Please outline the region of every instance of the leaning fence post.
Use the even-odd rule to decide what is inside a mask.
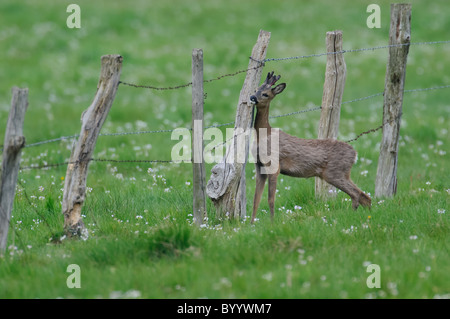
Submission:
[[[198,226],[203,223],[204,217],[206,217],[205,166],[203,155],[203,109],[204,105],[203,82],[203,53],[202,49],[194,49],[192,53],[192,131],[193,133],[192,140],[193,183],[193,213],[195,222]]]
[[[74,142],[66,174],[62,205],[62,211],[64,215],[64,228],[66,235],[70,237],[77,236],[84,238],[87,236],[87,231],[81,219],[81,209],[85,199],[87,174],[89,164],[99,133],[112,105],[118,87],[123,58],[119,55],[107,55],[101,57],[101,71],[96,94],[92,103],[87,110],[83,112],[81,119],[82,125],[80,134],[78,140]]]
[[[383,113],[383,132],[377,171],[375,187],[375,197],[381,197],[383,196],[390,197],[397,193],[397,170],[399,133],[401,120],[403,97],[407,58],[409,50],[411,31],[411,4],[391,4],[391,17],[389,37],[389,55],[386,73],[385,82]]]
[[[321,114],[318,131],[318,139],[337,139],[339,130],[339,126],[341,105],[345,84],[346,76],[346,65],[344,59],[343,53],[335,53],[343,51],[342,31],[334,31],[326,33],[327,60],[322,101]],[[335,196],[337,189],[320,178],[316,176],[315,181],[315,188],[316,196],[324,199],[328,197]]]
[[[270,38],[270,32],[261,30],[259,34],[258,39],[253,49],[243,86],[240,93],[235,120],[235,125],[230,145],[222,161],[214,166],[211,171],[211,176],[206,188],[206,192],[213,202],[217,210],[218,215],[229,213],[229,217],[237,219],[246,215],[245,173],[245,165],[248,157],[250,134],[252,128],[250,127],[253,107],[249,102],[250,95],[254,93],[258,86],[261,78],[263,62],[265,58]]]
[[[20,166],[21,150],[25,145],[25,138],[23,135],[23,126],[25,114],[28,106],[28,88],[21,89],[13,86],[12,93],[11,110],[9,114],[5,135],[3,149],[1,170],[0,173],[0,255],[4,252],[6,248],[8,231],[9,229],[11,213],[13,205],[18,174]]]

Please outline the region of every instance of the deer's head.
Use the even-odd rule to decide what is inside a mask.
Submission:
[[[273,88],[272,87],[281,77],[280,75],[276,76],[273,71],[268,73],[267,77],[265,81],[250,98],[250,101],[258,107],[265,107],[269,105],[272,100],[276,95],[281,93],[286,87],[286,83],[282,83],[278,85]]]

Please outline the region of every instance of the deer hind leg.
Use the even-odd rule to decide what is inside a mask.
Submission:
[[[263,174],[260,173],[260,166],[256,164],[256,185],[254,198],[253,205],[253,209],[251,221],[252,225],[255,219],[258,207],[260,203],[265,184],[267,179],[267,175]]]

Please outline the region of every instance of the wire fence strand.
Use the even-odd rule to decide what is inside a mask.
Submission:
[[[417,42],[387,45],[372,47],[343,50],[331,52],[322,53],[306,55],[293,56],[289,57],[279,58],[268,58],[261,62],[266,62],[281,61],[297,59],[303,59],[317,57],[332,55],[350,53],[372,51],[389,48],[406,46],[423,45],[446,44],[450,43],[450,40],[446,40],[442,41]]]
[[[114,159],[96,158],[92,158],[85,161],[90,162],[96,162],[119,163],[143,163],[152,164],[157,163],[172,164],[189,162],[190,161],[178,160],[118,160]],[[38,164],[26,166],[21,166],[20,169],[22,171],[26,170],[41,169],[45,169],[54,168],[62,166],[66,166],[70,164],[78,164],[83,161],[65,161],[63,162],[54,163],[46,164]]]
[[[150,89],[163,91],[164,90],[175,90],[192,86],[192,82],[188,82],[188,83],[176,86],[163,87],[159,87],[148,85],[144,85],[129,83],[130,82],[119,81],[119,84],[136,88]],[[233,77],[240,74],[245,73],[251,70],[255,70],[264,66],[264,63],[260,63],[258,66],[241,70],[239,70],[233,73],[224,74],[211,79],[204,80],[203,83],[208,83],[220,80],[227,77]]]
[[[92,158],[88,161],[98,162],[119,163],[145,163],[150,164],[161,163],[166,164],[185,163],[190,161],[181,160],[177,161],[169,160],[122,160],[98,158]],[[78,163],[74,162],[65,161],[63,162],[38,165],[38,164],[21,167],[20,170],[43,169],[48,169]],[[376,127],[360,133],[354,138],[344,141],[348,143],[354,142],[363,136],[379,131],[387,124],[395,120],[396,119],[391,119]],[[172,132],[176,129],[168,129],[170,130],[148,131],[127,132],[115,133],[109,133],[99,134],[102,136],[112,136],[136,134],[144,134],[164,132]],[[442,85],[433,87],[404,90],[405,93],[421,92],[442,89],[450,88],[450,85]],[[303,110],[270,117],[273,118],[285,117],[308,112],[320,110],[322,106],[318,106]],[[36,146],[57,141],[79,137],[79,135],[73,135],[71,136],[65,136],[58,138],[34,143],[27,146],[27,147]],[[382,92],[363,97],[342,102],[342,104],[346,104],[365,100],[384,95]],[[204,129],[225,126],[232,125],[236,122],[231,122],[207,126]],[[226,141],[211,148],[213,150],[221,146],[223,146],[229,141]]]
[[[177,128],[172,129],[151,130],[139,131],[122,132],[108,133],[102,133],[98,136],[117,136],[136,135],[145,134],[166,133],[170,133],[176,130]],[[26,145],[26,148],[38,146],[45,144],[66,140],[77,138],[79,137],[79,134],[75,134],[77,135],[64,136],[57,138],[41,141]],[[286,117],[309,112],[320,110],[322,106],[316,106],[304,110],[296,111],[274,116],[270,116],[270,118],[277,118]],[[404,93],[421,92],[442,89],[450,88],[450,85],[442,85],[433,87],[404,90]],[[381,96],[385,94],[382,92],[375,94],[342,102],[342,104],[347,104],[366,100]],[[232,122],[210,125],[205,127],[204,129],[215,128],[226,126],[231,126],[236,122],[232,121]],[[187,129],[192,130],[192,127]]]
[[[222,75],[208,80],[205,80],[202,82],[207,83],[215,81],[220,80],[227,77],[232,77],[242,73],[249,72],[247,71],[260,68],[265,65],[265,62],[274,62],[290,60],[295,60],[319,57],[338,54],[354,53],[361,52],[372,51],[396,47],[407,46],[433,45],[444,44],[449,44],[450,40],[444,40],[440,41],[414,42],[409,43],[395,44],[386,45],[371,47],[351,49],[313,54],[305,55],[301,55],[288,57],[278,58],[267,58],[262,61],[256,60],[250,57],[250,59],[260,63],[258,66],[251,68],[243,69],[235,72]],[[192,85],[192,82],[175,86],[160,87],[149,85],[134,84],[129,82],[119,81],[119,84],[136,88],[150,89],[155,90],[163,91],[164,90],[174,90],[188,87]]]
[[[227,73],[211,79],[205,80],[204,83],[207,83],[220,80],[226,77],[232,77],[245,72],[263,67],[266,62],[279,61],[317,57],[335,54],[370,51],[408,45],[412,46],[419,45],[427,45],[446,44],[450,43],[450,40],[444,40],[442,41],[414,42],[410,43],[378,46],[374,47],[353,49],[322,53],[317,54],[303,55],[281,58],[269,58],[259,62],[258,66],[237,71],[233,73]],[[129,83],[123,81],[119,81],[120,84],[137,88],[144,88],[158,90],[171,90],[183,88],[191,86],[192,82],[176,86],[162,87]],[[126,132],[106,133],[99,134],[99,136],[118,136],[159,133],[172,132],[177,129],[163,129],[159,130],[153,130]],[[60,141],[73,139],[79,137],[79,133],[75,135],[66,136],[32,143],[25,146],[27,148]],[[321,109],[320,105],[312,108],[269,117],[274,118],[285,117],[318,110]],[[449,88],[450,85],[441,85],[443,86],[405,90],[404,93],[417,92]],[[372,95],[343,102],[341,104],[346,104],[365,100],[377,97],[382,95],[385,93],[381,92]],[[226,123],[211,125],[206,127],[204,129],[233,125],[235,121]],[[3,151],[3,145],[0,145],[0,150]]]

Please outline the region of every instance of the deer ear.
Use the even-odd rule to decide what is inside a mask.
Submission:
[[[272,93],[275,95],[276,95],[282,92],[286,87],[286,83],[282,83],[276,86],[276,87],[272,89]]]

